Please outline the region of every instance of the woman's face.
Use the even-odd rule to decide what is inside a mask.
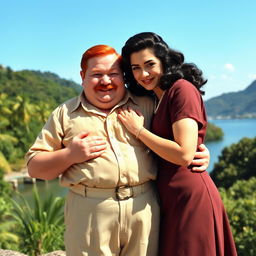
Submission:
[[[156,89],[159,85],[159,82],[161,77],[163,73],[163,69],[161,61],[155,56],[152,49],[148,48],[132,53],[130,58],[131,62],[131,66],[134,77],[137,82],[147,90],[152,90]]]

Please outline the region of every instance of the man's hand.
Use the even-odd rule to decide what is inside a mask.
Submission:
[[[90,134],[87,132],[82,132],[73,138],[73,139],[70,143],[67,148],[70,152],[69,154],[73,163],[80,163],[98,157],[104,153],[107,146],[107,144],[105,140],[101,137],[97,136],[87,136]]]
[[[191,164],[195,166],[192,167],[192,171],[198,172],[202,172],[206,170],[208,168],[210,160],[210,154],[208,148],[203,144],[202,144],[198,147],[200,151],[198,151],[196,152],[193,160]]]

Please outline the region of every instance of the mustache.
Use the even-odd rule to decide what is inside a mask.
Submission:
[[[108,90],[117,88],[117,85],[113,84],[104,85],[100,84],[96,86],[95,89],[96,90]]]

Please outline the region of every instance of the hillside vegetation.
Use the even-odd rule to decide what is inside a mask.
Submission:
[[[82,87],[71,81],[59,78],[57,75],[49,72],[31,71],[27,70],[15,72],[9,68],[5,68],[0,65],[0,166],[7,172],[12,170],[19,159],[23,159],[25,153],[34,140],[41,128],[48,118],[52,110],[58,105],[68,99],[76,96],[81,91]]]

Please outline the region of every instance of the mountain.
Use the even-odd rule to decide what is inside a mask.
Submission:
[[[209,118],[217,119],[234,118],[256,118],[256,79],[244,90],[236,92],[232,92],[223,94],[205,101],[206,111],[207,109],[207,114]]]

